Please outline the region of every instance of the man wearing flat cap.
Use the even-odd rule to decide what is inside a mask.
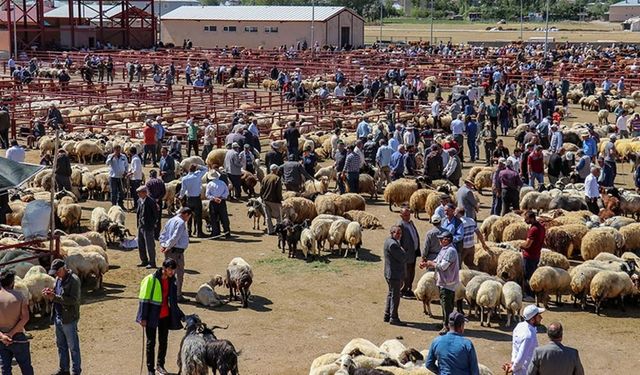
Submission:
[[[138,248],[141,263],[137,266],[152,269],[156,269],[155,236],[155,228],[158,221],[159,210],[157,205],[153,198],[149,197],[149,191],[147,186],[139,186],[136,191],[138,196],[138,201],[136,213],[138,228]]]

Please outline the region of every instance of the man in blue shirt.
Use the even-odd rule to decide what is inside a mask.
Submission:
[[[476,147],[476,140],[478,129],[478,125],[476,121],[476,116],[471,114],[470,120],[465,126],[465,130],[467,138],[467,145],[469,149],[470,156],[471,162],[475,162],[477,154]]]
[[[462,336],[464,332],[465,316],[455,310],[449,316],[449,332],[442,336],[436,337],[432,342],[429,351],[428,357],[425,363],[426,368],[436,374],[449,375],[479,375],[479,369],[477,357],[474,346],[470,340]]]
[[[202,202],[200,197],[202,188],[202,178],[207,171],[207,167],[193,164],[191,165],[189,173],[181,180],[181,189],[179,193],[179,198],[184,201],[184,206],[188,207],[193,211],[196,229],[196,235],[201,238],[205,237],[202,227]],[[191,234],[192,223],[190,219],[188,227]]]
[[[206,197],[209,201],[209,210],[211,230],[211,237],[217,237],[221,236],[220,228],[220,224],[222,224],[225,237],[230,239],[230,224],[226,202],[229,195],[228,185],[219,179],[219,174],[214,170],[209,173],[208,176],[210,180],[206,187]]]
[[[404,145],[400,145],[397,150],[392,156],[390,165],[392,180],[396,180],[404,176],[405,166],[405,149]]]
[[[357,129],[357,138],[361,140],[362,140],[363,143],[367,141],[367,136],[370,134],[371,130],[368,122],[366,117],[363,117],[360,123],[358,124]]]
[[[379,141],[380,146],[377,151],[376,156],[376,163],[379,169],[380,174],[386,185],[391,182],[390,175],[390,168],[391,158],[393,154],[393,149],[387,145],[387,141],[383,139]]]

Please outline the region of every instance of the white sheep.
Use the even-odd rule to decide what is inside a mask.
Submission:
[[[523,295],[521,286],[517,283],[512,281],[508,281],[502,286],[502,290],[501,305],[506,309],[507,313],[507,326],[511,326],[511,320],[512,316],[517,322],[521,314]]]
[[[42,304],[44,304],[45,313],[50,313],[50,307],[51,305],[49,301],[43,297],[42,292],[43,289],[48,288],[53,289],[55,285],[55,279],[48,275],[47,271],[41,266],[33,266],[26,274],[23,280],[24,285],[28,288],[31,296],[29,303],[30,313],[40,312],[42,308]]]
[[[223,286],[223,279],[221,275],[216,275],[208,282],[203,284],[199,287],[195,298],[198,303],[204,306],[212,307],[216,307],[222,305],[223,303],[220,297],[215,291],[215,286]]]
[[[347,248],[345,252],[345,259],[348,255],[350,250],[353,250],[355,253],[355,259],[359,261],[359,251],[361,247],[362,243],[362,228],[359,222],[355,221],[351,221],[347,226],[344,237],[345,241],[347,244]]]
[[[620,307],[624,312],[624,297],[638,292],[630,276],[624,272],[603,271],[596,274],[591,281],[590,288],[590,295],[594,302],[596,314],[599,315],[601,304],[604,300],[618,298],[620,299]]]
[[[422,301],[424,314],[432,318],[434,317],[430,307],[430,303],[435,300],[439,300],[439,290],[436,284],[436,277],[434,272],[426,272],[419,280],[413,292],[415,296],[418,301]]]
[[[301,249],[306,259],[310,253],[313,256],[320,256],[316,242],[316,238],[313,231],[309,228],[305,228],[301,233],[300,240]]]
[[[96,207],[92,210],[90,222],[92,230],[99,233],[106,233],[111,223],[111,221],[108,215],[106,210],[102,207]]]
[[[469,306],[469,315],[473,315],[473,314],[478,312],[476,300],[478,291],[483,282],[489,280],[494,279],[494,277],[484,273],[481,275],[475,276],[469,281],[465,287],[466,300]]]
[[[574,299],[574,305],[579,300],[583,311],[586,307],[586,302],[587,298],[590,294],[590,285],[592,280],[595,275],[603,270],[603,269],[590,266],[590,265],[581,264],[570,270],[571,281],[570,284],[571,292]]]
[[[556,305],[560,304],[562,295],[570,293],[570,286],[571,278],[569,274],[566,270],[560,268],[545,266],[543,266],[536,269],[529,281],[531,289],[536,295],[536,305],[538,305],[541,301],[547,309],[548,307],[549,295],[553,293],[556,297]]]
[[[108,264],[104,257],[97,253],[89,253],[75,252],[70,254],[65,258],[65,262],[68,268],[78,275],[78,276],[83,282],[87,280],[88,277],[92,275],[97,278],[97,289],[101,289],[103,276],[108,270]]]
[[[341,352],[341,355],[352,353],[356,348],[361,353],[366,356],[376,358],[380,358],[382,359],[386,357],[386,353],[382,352],[379,347],[378,347],[370,341],[362,338],[354,338],[346,345]]]
[[[25,301],[30,301],[31,299],[31,294],[28,288],[20,277],[16,275],[14,281],[14,285],[13,289],[17,292],[23,297]],[[40,293],[41,295],[41,290]]]
[[[82,209],[80,205],[75,203],[71,204],[64,204],[60,203],[56,210],[57,217],[59,218],[62,228],[66,230],[70,230],[74,228],[78,228],[80,226],[80,222],[82,215]]]
[[[537,210],[538,213],[543,210],[547,210],[552,199],[552,197],[549,192],[543,191],[544,192],[530,191],[524,195],[520,202],[520,209],[525,210]]]
[[[310,228],[309,228],[312,232],[316,240],[317,245],[317,249],[318,253],[321,249],[324,249],[324,245],[325,241],[329,239],[329,230],[334,220],[326,219],[314,219],[311,224]]]
[[[486,280],[481,285],[476,296],[476,303],[481,309],[481,326],[484,326],[484,318],[487,314],[487,326],[490,327],[490,321],[492,312],[500,303],[502,296],[502,284],[494,280]]]
[[[329,229],[329,235],[328,239],[329,245],[329,249],[333,254],[333,249],[336,244],[338,247],[338,253],[341,254],[342,244],[345,238],[345,234],[349,221],[344,219],[342,220],[333,221]]]
[[[125,212],[124,211],[120,206],[116,205],[110,207],[107,214],[110,220],[115,223],[125,226],[126,216]]]

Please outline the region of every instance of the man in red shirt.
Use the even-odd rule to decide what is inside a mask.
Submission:
[[[545,228],[537,221],[535,213],[530,210],[525,213],[524,217],[525,221],[530,227],[527,233],[527,238],[524,244],[519,247],[521,247],[524,263],[524,288],[525,299],[528,303],[533,301],[533,297],[529,282],[530,278],[537,268],[540,258],[545,236]]]
[[[150,118],[145,121],[145,126],[143,132],[144,151],[142,161],[144,167],[147,161],[147,155],[150,155],[154,167],[157,167],[154,156],[155,155],[156,139],[156,131]]]
[[[534,187],[536,179],[540,187],[544,182],[544,156],[542,151],[543,147],[539,145],[535,147],[534,152],[529,155],[527,161],[528,165],[529,181],[529,186]]]

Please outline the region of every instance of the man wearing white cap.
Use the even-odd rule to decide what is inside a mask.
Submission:
[[[515,375],[523,375],[527,374],[527,370],[533,356],[534,351],[538,345],[537,336],[537,327],[542,320],[541,314],[546,310],[531,304],[524,309],[523,316],[524,321],[519,323],[513,331],[512,348],[511,362],[504,365],[503,368],[506,371],[510,370]]]

